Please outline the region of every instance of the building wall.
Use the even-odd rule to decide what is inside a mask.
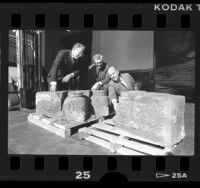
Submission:
[[[156,91],[161,92],[166,92],[168,93],[184,95],[188,101],[194,101],[195,95],[195,37],[194,32],[188,31],[157,31],[156,34],[156,69],[155,73]]]
[[[93,31],[92,52],[92,54],[98,53],[102,53],[105,57],[105,61],[111,65],[115,65],[116,66],[121,70],[135,70],[148,69],[153,68],[153,57],[154,39],[154,35],[153,31],[99,31],[95,30],[97,31]]]
[[[102,53],[106,62],[117,67],[121,72],[129,72],[135,80],[141,83],[141,89],[148,91],[153,91],[154,89],[153,66],[154,67],[154,31],[101,31],[95,30],[93,31],[92,50],[92,56],[96,53]]]

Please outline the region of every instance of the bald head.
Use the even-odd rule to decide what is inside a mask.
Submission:
[[[119,79],[119,72],[116,67],[112,66],[110,66],[108,70],[108,74],[113,81],[118,81]]]

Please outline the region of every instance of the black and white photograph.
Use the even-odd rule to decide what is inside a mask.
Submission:
[[[50,155],[143,155],[164,156],[168,155],[181,156],[193,156],[195,152],[194,148],[195,128],[195,32],[188,30],[184,31],[130,30],[9,30],[8,59],[8,154]]]

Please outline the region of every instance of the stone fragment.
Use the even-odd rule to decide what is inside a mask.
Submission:
[[[184,127],[184,120],[185,100],[185,96],[167,94],[161,93],[149,92],[133,91],[129,92],[122,93],[122,94],[119,100],[119,104],[117,108],[116,115],[113,120],[117,126],[126,130],[132,133],[150,140],[166,147],[170,147],[178,143],[185,136]]]
[[[79,91],[72,91],[68,93],[68,97],[65,100],[63,104],[63,110],[62,108],[65,118],[68,120],[84,122],[85,121],[90,117],[90,113],[88,107],[88,101],[86,97],[86,96],[83,95],[83,92]]]
[[[95,116],[98,118],[100,117],[109,115],[109,108],[108,99],[107,92],[104,90],[99,90],[97,91],[93,91],[93,93],[91,97],[91,102]]]
[[[68,91],[61,91],[55,92],[45,91],[43,92],[37,92],[36,95],[36,113],[41,115],[45,115],[49,117],[54,117],[61,114],[62,112],[62,105],[67,95]]]
[[[103,90],[99,91],[95,91],[93,92],[89,90],[77,90],[73,91],[68,91],[48,92],[50,91],[40,92],[36,93],[36,113],[41,115],[45,115],[49,117],[62,117],[67,119],[70,121],[85,121],[92,117],[94,118],[94,114],[96,118],[97,118],[109,115],[109,109],[107,92]]]

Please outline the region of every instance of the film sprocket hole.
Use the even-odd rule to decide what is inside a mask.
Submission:
[[[200,27],[198,22],[199,18],[200,4],[141,4],[71,3],[55,4],[35,3],[30,5],[23,3],[17,4],[5,3],[0,5],[0,65],[1,69],[0,92],[1,123],[0,130],[0,180],[37,180],[98,181],[113,180],[122,181],[200,181],[198,165],[200,161],[199,155],[200,151],[199,120],[199,71]]]

